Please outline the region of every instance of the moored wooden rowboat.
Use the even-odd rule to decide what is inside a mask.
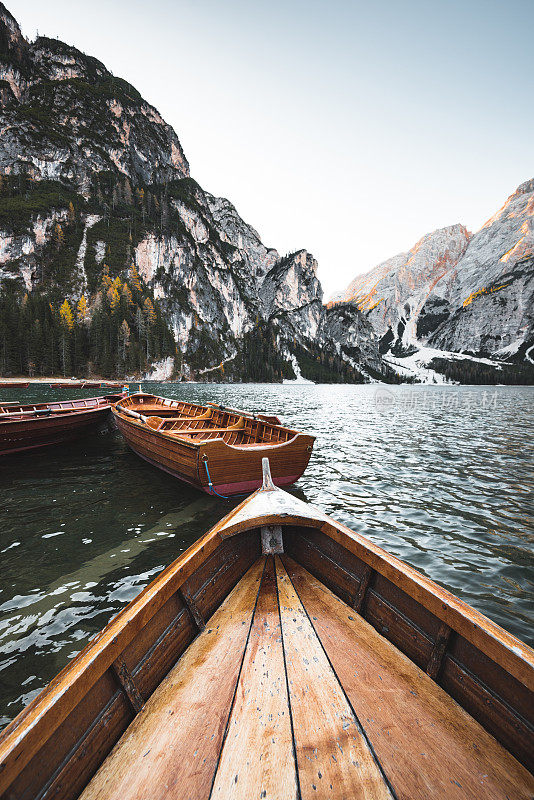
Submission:
[[[10,388],[14,388],[23,389],[28,388],[30,384],[27,382],[7,381],[9,382],[0,382],[0,389]]]
[[[225,496],[253,491],[262,484],[262,457],[269,457],[274,483],[280,486],[292,484],[302,476],[309,462],[315,437],[282,426],[279,419],[273,415],[255,414],[212,404],[206,406],[139,393],[117,402],[113,410],[116,422],[131,449],[153,465],[210,494]]]
[[[81,384],[83,388],[122,388],[124,385],[124,383],[116,381],[86,381]]]
[[[26,404],[0,403],[0,456],[70,441],[83,435],[104,422],[115,402],[123,396],[118,394],[100,397],[35,404]]]
[[[148,585],[0,735],[0,796],[20,800],[54,797],[63,800],[176,800],[214,798],[341,798],[417,800],[527,800],[534,793],[532,724],[533,720],[534,651],[421,574],[325,514],[273,486],[267,470],[263,488],[239,505]]]

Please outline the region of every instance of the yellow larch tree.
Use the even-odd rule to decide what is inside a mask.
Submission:
[[[107,291],[107,297],[109,304],[111,312],[114,313],[116,312],[120,304],[120,297],[119,293],[113,284]]]
[[[139,273],[135,265],[136,264],[132,264],[130,271],[130,279],[132,287],[137,291],[142,291],[142,287],[140,278]]]
[[[106,289],[110,288],[112,285],[112,280],[109,274],[109,267],[106,263],[103,266],[101,282]]]
[[[74,317],[69,303],[66,298],[60,308],[60,317],[63,325],[68,332],[71,332],[74,326]]]
[[[88,310],[87,301],[84,295],[82,295],[77,304],[77,321],[80,323],[84,323],[87,319]]]
[[[56,223],[54,227],[53,234],[53,238],[57,250],[60,250],[64,244],[64,234],[60,224]]]
[[[126,282],[125,282],[122,287],[122,294],[126,301],[129,307],[131,305],[135,305],[132,293]]]
[[[147,323],[149,326],[155,324],[157,317],[152,301],[147,297],[144,302],[144,312]]]

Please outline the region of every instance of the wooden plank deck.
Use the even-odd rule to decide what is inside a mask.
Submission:
[[[244,576],[146,704],[81,796],[83,800],[202,800],[206,798],[284,800],[332,798],[474,800],[480,798],[526,800],[534,795],[534,777],[433,681],[359,615],[288,556],[261,558]]]
[[[211,797],[249,800],[261,796],[267,800],[283,797],[289,800],[297,797],[297,783],[281,633],[274,564],[273,559],[269,559],[265,571],[228,729]]]
[[[283,556],[288,572],[333,667],[399,800],[425,800],[429,798],[503,800],[526,800],[533,797],[534,777],[433,680],[319,581],[289,557]]]
[[[154,693],[81,795],[82,800],[199,800],[209,797],[254,611],[264,564],[263,558],[254,564],[211,618],[205,629],[194,641]]]

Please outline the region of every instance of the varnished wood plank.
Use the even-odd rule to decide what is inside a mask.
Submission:
[[[209,796],[251,623],[264,563],[260,558],[249,570],[209,621],[207,627],[194,641],[146,704],[81,796],[81,800],[164,800],[202,800]]]
[[[534,698],[530,697],[526,707],[519,706],[520,714],[518,714],[485,686],[477,680],[474,675],[455,662],[446,653],[438,681],[444,690],[462,705],[470,715],[483,724],[484,728],[506,747],[511,752],[534,774],[534,729],[524,718],[521,712],[531,717]]]
[[[530,690],[521,682],[516,679],[500,664],[483,653],[461,636],[456,635],[451,638],[445,655],[439,682],[443,685],[443,678],[449,658],[453,659],[488,687],[512,708],[517,710],[529,721],[532,728],[534,728],[534,691]]]
[[[152,693],[174,665],[198,632],[186,609],[183,609],[146,652],[133,673],[137,685],[144,700],[148,699]]]
[[[123,659],[120,657],[113,662],[112,667],[113,672],[116,677],[118,682],[126,695],[134,711],[137,713],[143,708],[143,700],[136,684],[126,664]]]
[[[276,559],[280,612],[298,769],[298,775],[302,800],[327,797],[373,800],[380,798],[391,798],[391,794],[317,637],[283,565],[277,555]]]
[[[399,800],[424,800],[432,799],[461,800],[480,798],[487,800],[528,800],[534,791],[534,777],[427,675],[382,636],[368,623],[299,565],[284,556],[286,565],[326,652]]]
[[[310,541],[308,536],[299,536],[296,543],[293,537],[288,537],[286,550],[297,560],[305,565],[307,569],[318,577],[347,602],[351,602],[358,590],[360,583],[359,577],[352,573],[343,565],[337,562],[319,548],[314,542]]]
[[[227,732],[211,797],[235,800],[257,798],[290,800],[297,797],[297,785],[284,661],[273,558],[267,562]]]
[[[179,590],[180,596],[188,610],[197,627],[201,632],[205,627],[205,622],[203,617],[185,585],[183,585]]]
[[[426,670],[427,674],[432,678],[435,679],[439,673],[445,652],[450,638],[451,632],[450,628],[443,623],[440,627]]]
[[[366,565],[363,572],[358,589],[354,598],[353,607],[356,612],[359,613],[365,600],[365,595],[369,586],[373,572],[373,570],[367,565]]]
[[[91,689],[83,700],[46,741],[38,752],[1,797],[11,800],[34,800],[39,797],[43,788],[51,782],[56,788],[51,797],[63,800],[75,798],[109,753],[134,717],[131,706],[124,693],[119,689],[112,673],[109,669]]]
[[[422,574],[361,535],[342,524],[330,519],[320,526],[320,530],[364,561],[411,597],[413,601],[417,602],[448,625],[486,655],[494,660],[532,691],[534,687],[534,657],[532,648]]]
[[[370,589],[367,593],[366,605],[362,615],[378,630],[380,634],[388,639],[419,666],[425,668],[430,658],[433,647],[433,641],[427,636],[395,607],[382,598]]]

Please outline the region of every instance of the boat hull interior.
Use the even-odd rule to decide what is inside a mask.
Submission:
[[[137,800],[144,798],[392,798],[531,798],[534,791],[531,713],[533,658],[529,648],[411,568],[319,512],[308,518],[272,507],[260,515],[244,515],[246,500],[155,579],[0,736],[0,795],[21,800],[38,797]]]

